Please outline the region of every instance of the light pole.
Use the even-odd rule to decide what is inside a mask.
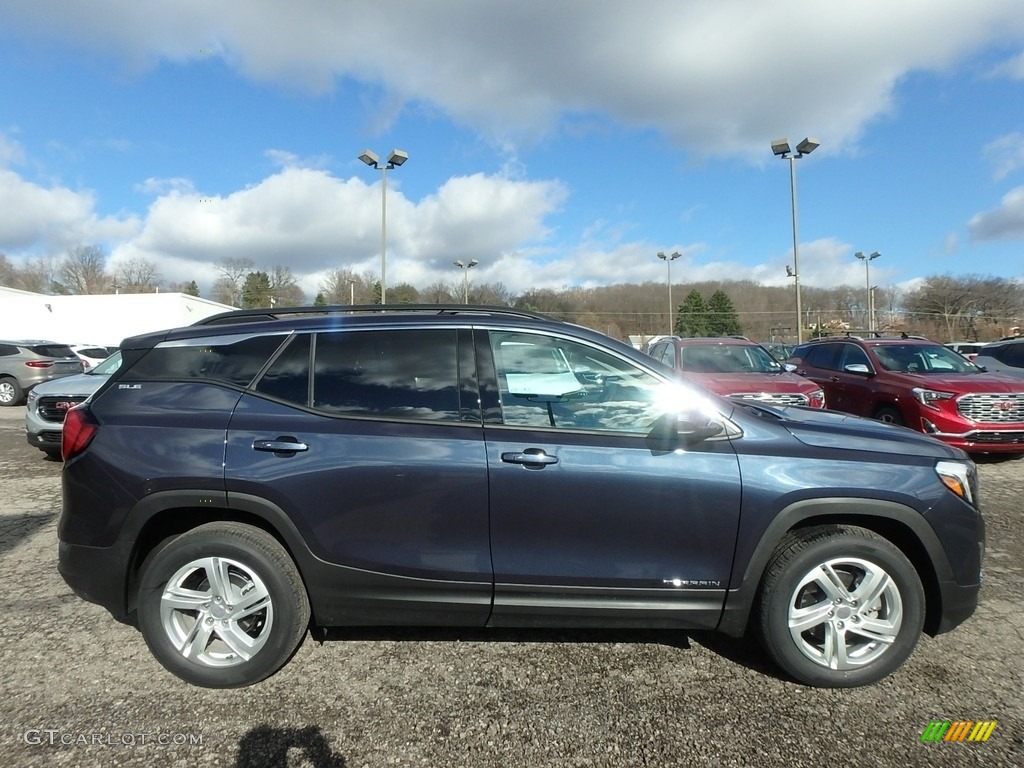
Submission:
[[[673,323],[674,310],[672,296],[671,262],[681,256],[681,253],[677,252],[667,255],[663,252],[658,252],[657,257],[666,262],[667,268],[668,299],[669,311],[669,335],[674,335],[674,321]]]
[[[359,159],[371,167],[381,170],[382,174],[382,201],[381,208],[382,212],[381,235],[381,305],[386,304],[386,207],[387,171],[403,165],[408,159],[408,154],[401,150],[395,149],[388,155],[387,162],[381,165],[377,154],[368,149],[359,154]]]
[[[792,151],[787,138],[771,141],[771,149],[776,156],[789,160],[790,166],[793,239],[794,263],[793,268],[793,274],[795,285],[797,331],[797,344],[802,343],[801,298],[799,270],[798,243],[798,213],[796,183],[795,161],[810,153],[820,145],[817,141],[807,137],[797,144],[795,155]]]
[[[874,332],[874,320],[872,304],[872,291],[870,283],[870,261],[880,257],[880,253],[876,251],[867,256],[862,252],[855,253],[856,258],[863,261],[865,266],[866,284],[867,313],[868,317],[868,329],[869,333]]]
[[[356,281],[350,278],[346,281],[350,284],[350,305],[355,305],[354,298],[354,288]]]
[[[469,304],[468,297],[468,273],[469,269],[475,266],[480,262],[474,259],[465,264],[463,261],[459,260],[452,262],[463,271],[464,293],[464,302],[467,306]]]

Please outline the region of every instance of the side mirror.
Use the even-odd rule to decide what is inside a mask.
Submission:
[[[723,433],[725,429],[720,423],[701,417],[694,421],[674,413],[667,413],[656,420],[646,438],[646,444],[653,453],[667,453],[688,445],[693,445]]]
[[[871,376],[871,372],[869,368],[866,364],[857,363],[844,366],[844,372]]]

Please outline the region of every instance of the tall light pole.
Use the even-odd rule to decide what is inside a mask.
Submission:
[[[782,138],[771,142],[771,149],[776,156],[789,160],[790,166],[792,217],[794,262],[794,274],[796,305],[797,333],[797,344],[802,343],[802,314],[798,249],[798,213],[796,183],[795,161],[810,153],[820,145],[816,140],[807,137],[797,144],[795,154],[791,149],[787,138]]]
[[[862,252],[855,253],[856,258],[863,261],[865,266],[866,286],[867,311],[868,317],[868,329],[869,333],[874,331],[874,316],[872,304],[872,291],[870,281],[870,261],[880,257],[880,253],[876,251],[867,256]]]
[[[474,259],[465,264],[463,261],[459,260],[452,262],[463,271],[464,293],[464,302],[467,306],[469,304],[468,297],[468,273],[469,269],[475,266],[480,262]]]
[[[346,281],[350,284],[350,305],[355,305],[354,298],[354,288],[356,280],[350,278]]]
[[[408,159],[408,154],[402,150],[394,149],[388,156],[386,163],[382,165],[377,154],[368,149],[359,154],[359,159],[371,167],[381,170],[382,174],[382,182],[381,186],[382,194],[381,201],[382,218],[381,229],[381,304],[386,304],[386,207],[387,171],[403,165]]]
[[[669,335],[674,335],[674,324],[673,320],[674,312],[672,297],[671,262],[681,256],[681,253],[677,252],[667,255],[663,252],[658,252],[657,257],[666,262],[667,268],[668,299],[669,311]]]

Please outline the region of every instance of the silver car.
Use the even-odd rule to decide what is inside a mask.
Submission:
[[[60,458],[63,423],[68,410],[85,400],[103,384],[111,374],[119,368],[121,363],[121,352],[115,353],[84,373],[38,385],[29,392],[25,416],[27,442],[55,459]]]
[[[983,346],[974,360],[975,364],[984,367],[987,371],[999,373],[1024,379],[1024,337],[1010,337]]]
[[[0,341],[0,406],[14,406],[22,404],[26,394],[36,385],[55,379],[82,373],[85,366],[68,345],[40,340],[21,340],[17,341]]]

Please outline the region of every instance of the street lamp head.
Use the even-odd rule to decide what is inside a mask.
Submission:
[[[798,143],[796,148],[798,156],[809,154],[821,145],[817,140],[810,138],[805,138],[799,143]]]
[[[863,252],[857,252],[854,254],[856,258],[860,260],[864,260],[867,258]]]
[[[784,157],[790,153],[791,149],[787,138],[781,138],[771,142],[771,149],[776,156]]]
[[[787,264],[785,268],[787,277],[793,277],[794,273],[791,266]]]
[[[456,260],[452,263],[456,266],[460,268],[464,268],[464,263],[460,260]]]
[[[408,154],[402,150],[394,149],[389,155],[387,159],[389,167],[397,167],[403,165],[408,159]]]
[[[379,165],[379,156],[371,150],[365,149],[360,154],[358,158],[366,164],[375,168]]]
[[[479,263],[477,259],[472,259],[468,264],[468,268],[471,268],[475,266]]]
[[[667,255],[663,252],[658,252],[656,257],[662,260],[667,260]]]
[[[674,260],[681,257],[681,253],[677,251],[672,253],[669,258],[672,260]]]
[[[876,251],[871,254],[868,258],[873,260],[874,259],[880,257],[881,255],[880,253]]]

